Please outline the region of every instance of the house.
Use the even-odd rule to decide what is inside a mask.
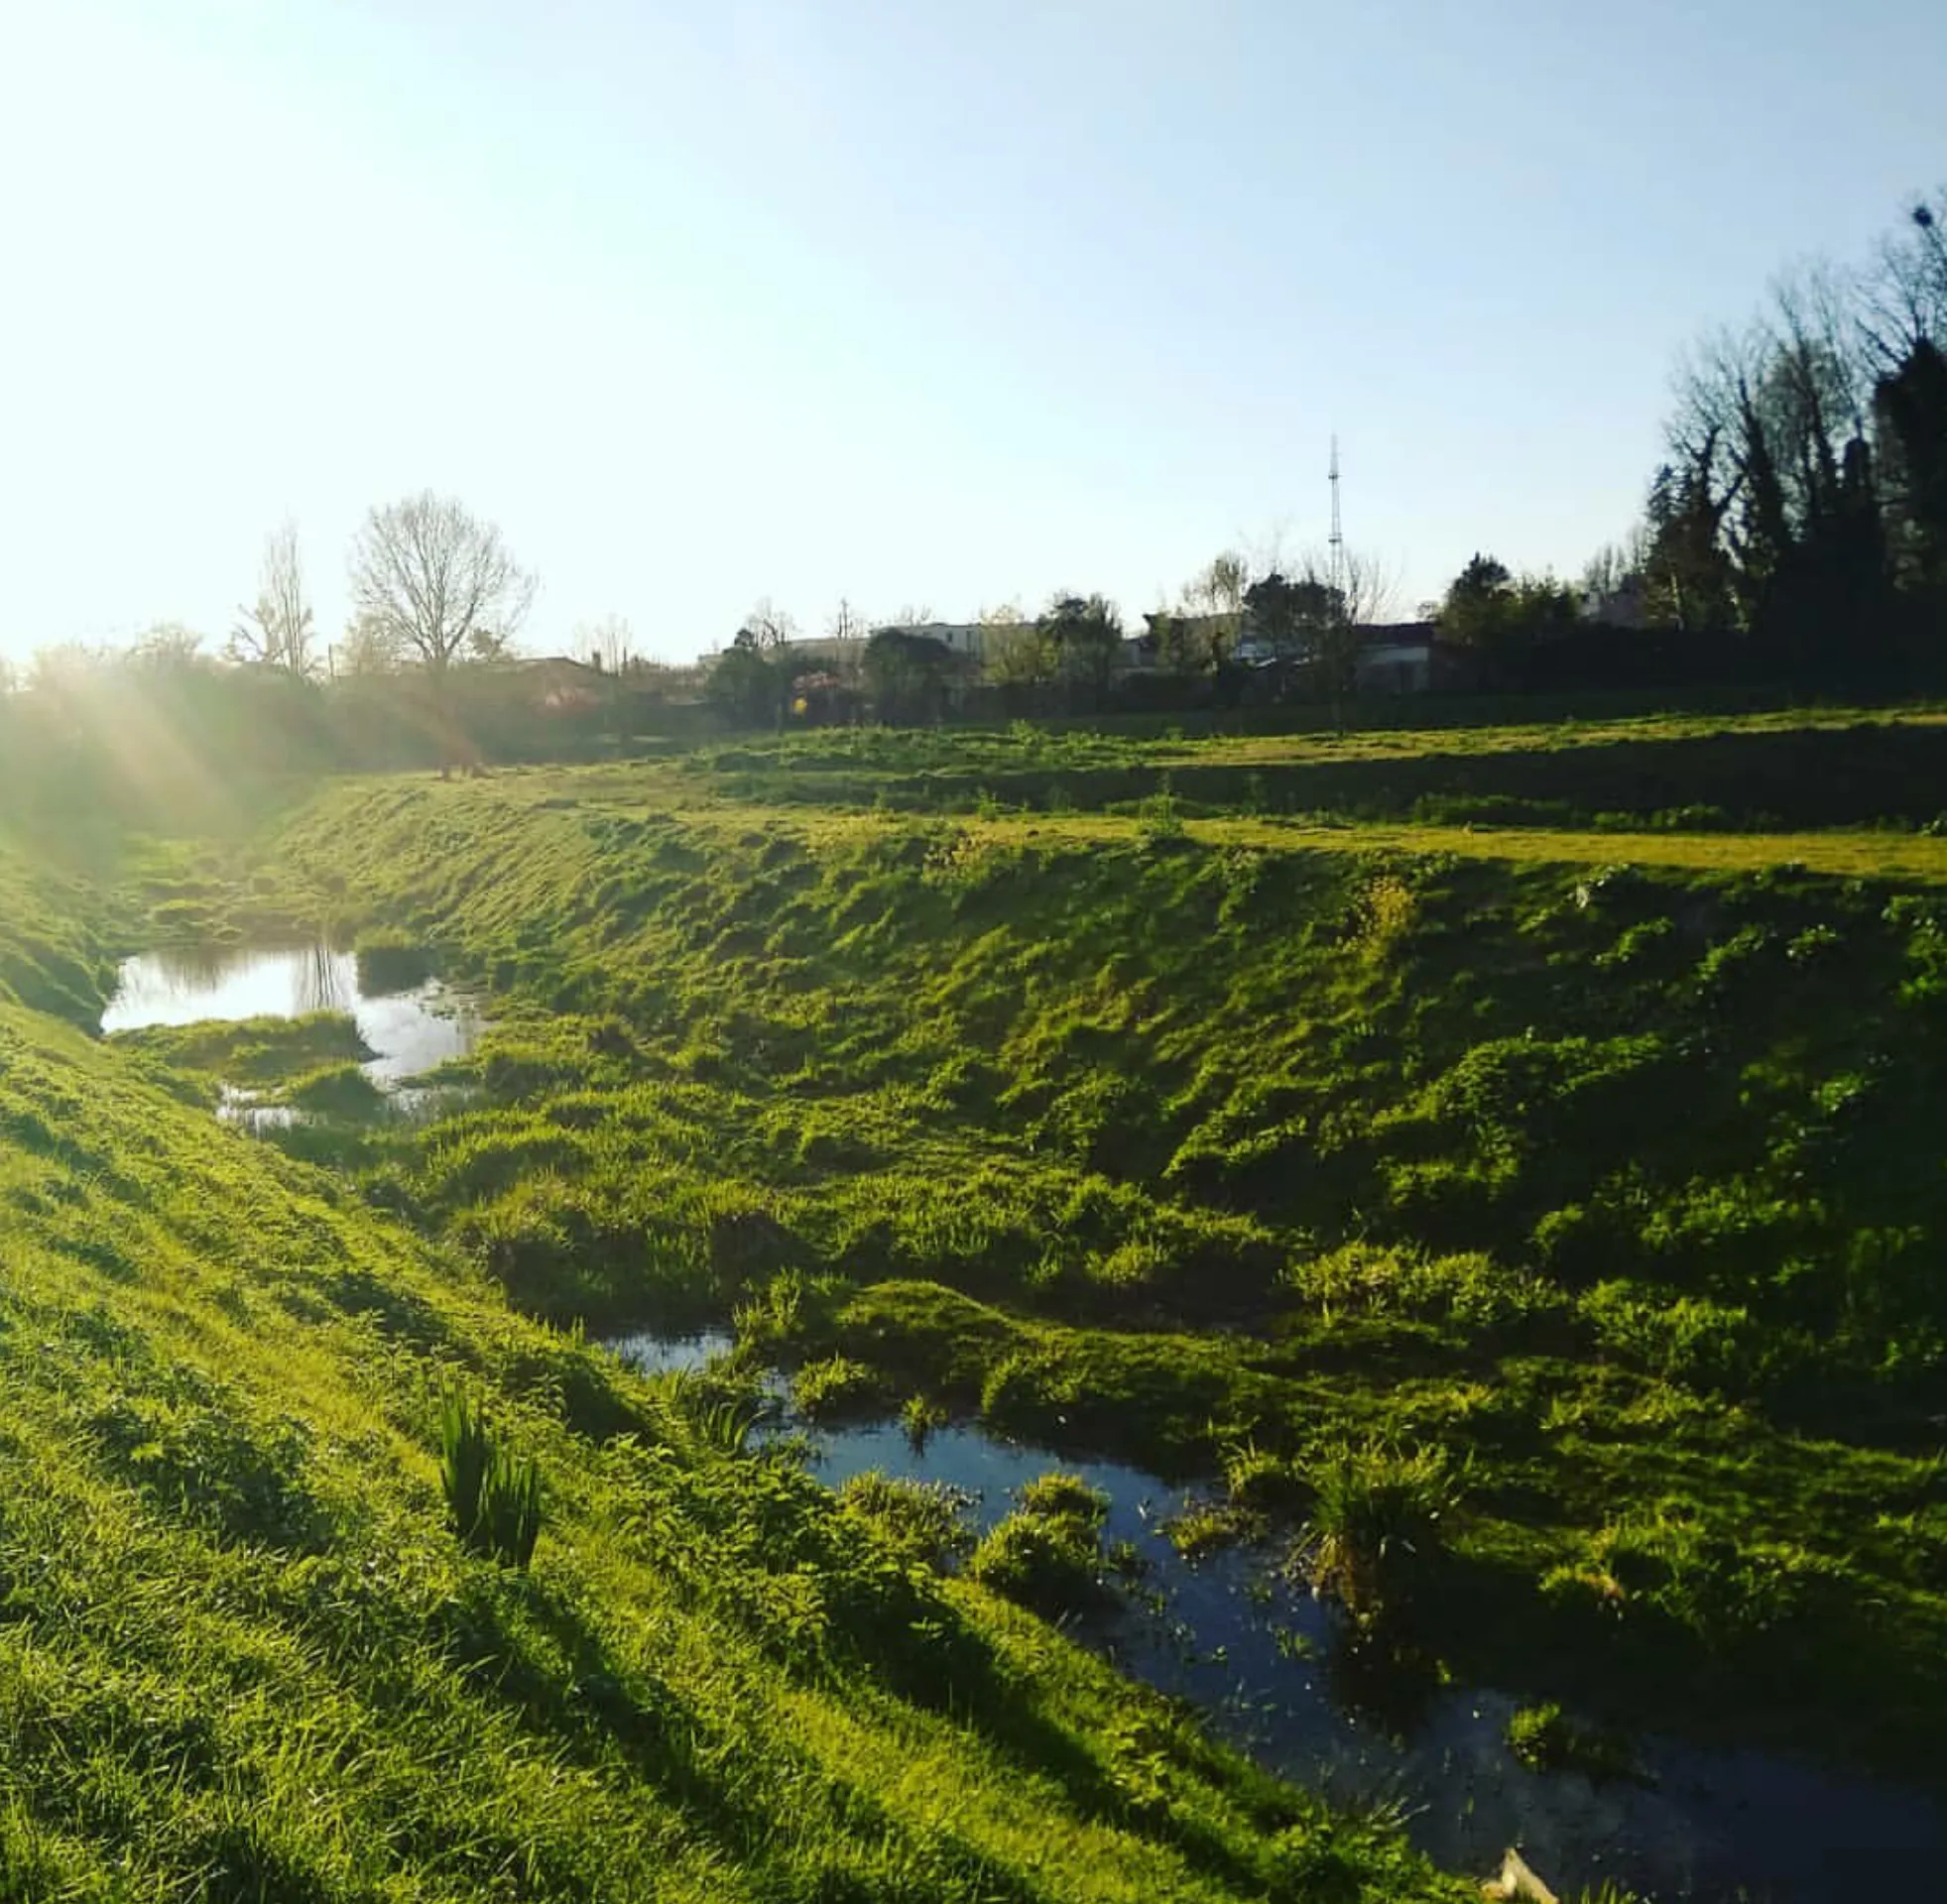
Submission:
[[[507,674],[518,681],[524,697],[543,710],[555,713],[584,713],[608,703],[615,695],[616,678],[597,666],[565,655],[515,658],[507,664]]]
[[[893,632],[929,639],[938,643],[952,653],[978,663],[985,661],[988,630],[984,624],[953,624],[939,621],[906,625],[889,625]],[[876,627],[872,632],[878,634],[887,631]]]
[[[1362,629],[1356,667],[1356,689],[1362,693],[1425,692],[1434,686],[1442,674],[1442,659],[1436,626],[1432,622],[1377,625]]]

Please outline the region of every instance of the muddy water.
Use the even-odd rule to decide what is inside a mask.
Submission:
[[[1161,1537],[1160,1521],[1183,1502],[1183,1492],[1124,1464],[1068,1461],[961,1426],[940,1429],[917,1451],[896,1423],[816,1431],[816,1472],[833,1485],[871,1468],[965,1490],[972,1523],[983,1530],[1010,1511],[1022,1484],[1055,1466],[1081,1475],[1111,1496],[1108,1538],[1130,1542],[1146,1565],[1140,1604],[1075,1632],[1138,1679],[1196,1703],[1219,1733],[1270,1768],[1344,1801],[1396,1805],[1413,1842],[1446,1868],[1487,1874],[1513,1844],[1564,1898],[1613,1878],[1651,1900],[1723,1904],[1820,1904],[1853,1896],[1920,1897],[1947,1894],[1947,1811],[1921,1794],[1817,1768],[1776,1754],[1706,1749],[1652,1737],[1636,1742],[1646,1785],[1525,1770],[1507,1749],[1503,1730],[1518,1702],[1488,1688],[1363,1688],[1347,1670],[1340,1628],[1330,1610],[1276,1577],[1269,1556],[1232,1550],[1190,1565]],[[634,1336],[610,1347],[645,1369],[689,1367],[729,1345],[727,1335],[684,1338]]]

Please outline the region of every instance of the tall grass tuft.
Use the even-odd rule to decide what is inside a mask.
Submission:
[[[1306,1565],[1315,1591],[1337,1600],[1360,1624],[1371,1625],[1404,1614],[1445,1549],[1446,1524],[1460,1496],[1460,1484],[1443,1449],[1428,1446],[1408,1453],[1384,1443],[1339,1446],[1313,1475],[1316,1495],[1305,1538]]]
[[[454,1527],[463,1544],[473,1553],[525,1571],[531,1562],[544,1516],[540,1468],[533,1459],[518,1457],[499,1441],[480,1404],[456,1386],[443,1396],[441,1415],[442,1485]]]

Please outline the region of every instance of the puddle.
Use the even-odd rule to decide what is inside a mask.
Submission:
[[[917,1453],[896,1422],[842,1429],[815,1429],[815,1472],[833,1486],[869,1469],[951,1486],[972,1495],[971,1519],[983,1530],[1012,1510],[1017,1489],[1053,1466],[1079,1474],[1111,1496],[1106,1538],[1131,1542],[1147,1567],[1142,1591],[1160,1603],[1076,1626],[1076,1635],[1157,1690],[1194,1701],[1217,1732],[1271,1769],[1343,1802],[1396,1805],[1413,1842],[1448,1870],[1489,1873],[1514,1844],[1564,1898],[1611,1878],[1661,1904],[1824,1904],[1838,1896],[1923,1896],[1947,1866],[1947,1811],[1922,1795],[1764,1753],[1701,1748],[1653,1738],[1635,1741],[1653,1788],[1523,1769],[1509,1753],[1502,1734],[1518,1701],[1489,1690],[1430,1686],[1402,1736],[1348,1701],[1335,1614],[1307,1596],[1272,1579],[1266,1557],[1234,1549],[1188,1564],[1159,1529],[1186,1494],[1128,1465],[1072,1460],[998,1441],[967,1425],[938,1429]],[[609,1346],[640,1368],[692,1367],[731,1341],[721,1332],[688,1338],[629,1336]]]
[[[360,1068],[388,1093],[391,1115],[424,1120],[447,1112],[463,1094],[445,1086],[406,1086],[402,1082],[472,1051],[486,1025],[478,1002],[433,980],[397,994],[366,994],[359,985],[355,956],[319,944],[298,947],[171,948],[126,959],[100,1025],[104,1034],[160,1025],[236,1020],[259,1015],[293,1017],[323,1010],[349,1013],[373,1057]],[[225,1086],[217,1115],[259,1132],[307,1121],[304,1112],[259,1102],[262,1094]]]

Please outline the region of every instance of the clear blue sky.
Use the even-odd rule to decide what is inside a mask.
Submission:
[[[1749,312],[1778,269],[1813,252],[1863,258],[1913,192],[1947,179],[1947,24],[1936,0],[1665,0],[1604,8],[1538,0],[0,0],[0,646],[120,637],[167,618],[222,635],[253,585],[263,532],[296,516],[322,626],[343,627],[345,547],[365,506],[426,486],[458,494],[544,578],[526,645],[556,651],[578,621],[623,614],[646,651],[680,658],[727,638],[762,594],[817,629],[842,597],[881,617],[913,602],[957,620],[990,603],[1099,587],[1135,616],[1232,541],[1324,536],[1328,437],[1342,435],[1348,538],[1399,569],[1402,609],[1437,590],[1477,545],[1518,566],[1569,570],[1632,522],[1652,465],[1673,354],[1704,328]]]

